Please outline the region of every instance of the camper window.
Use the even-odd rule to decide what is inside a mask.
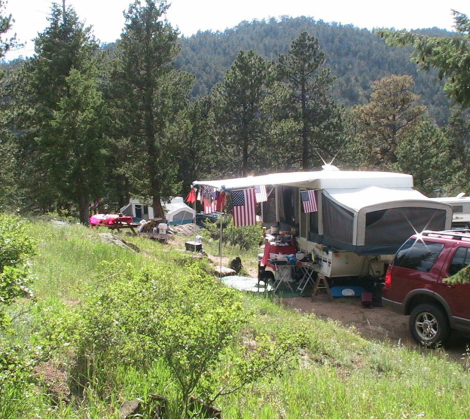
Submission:
[[[317,234],[319,233],[319,231],[318,212],[311,212],[313,213],[309,213],[310,219],[310,232]]]
[[[277,222],[276,217],[276,213],[275,194],[273,193],[268,196],[268,201],[262,203],[262,217],[263,225],[265,226],[269,226],[274,224]]]
[[[461,205],[457,205],[459,206],[452,206],[454,214],[455,213],[463,213],[463,206]]]
[[[281,190],[281,205],[280,214],[281,228],[286,230],[290,230],[291,228],[295,228],[298,235],[299,221],[300,221],[298,216],[299,210],[299,190],[296,188],[287,186],[283,186]]]

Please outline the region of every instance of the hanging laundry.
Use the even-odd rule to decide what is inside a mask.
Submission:
[[[226,195],[224,191],[222,191],[218,193],[218,196],[216,202],[216,211],[221,212],[223,212],[225,208],[226,204]]]
[[[203,197],[203,211],[205,214],[209,214],[215,212],[216,210],[216,201],[214,201],[209,198],[207,198]]]
[[[196,189],[192,187],[186,199],[186,202],[193,204],[195,201],[196,203]]]

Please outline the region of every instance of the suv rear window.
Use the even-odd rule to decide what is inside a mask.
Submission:
[[[434,264],[439,254],[445,245],[441,243],[429,242],[426,243],[422,241],[410,238],[402,246],[398,251],[394,259],[393,264],[395,266],[411,269],[424,272],[429,272]]]
[[[459,247],[456,252],[449,268],[449,273],[451,276],[457,273],[462,269],[469,264],[470,264],[470,255],[469,248],[463,247]]]

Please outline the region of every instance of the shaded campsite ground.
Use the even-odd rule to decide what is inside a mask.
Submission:
[[[412,339],[408,329],[408,317],[401,315],[383,307],[362,308],[360,299],[353,297],[329,299],[326,294],[319,294],[312,299],[308,297],[295,297],[282,299],[283,306],[305,313],[312,312],[318,317],[324,320],[331,319],[340,323],[347,328],[352,328],[364,338],[379,341],[388,342],[395,345],[400,344],[413,349],[428,351],[419,347]],[[470,344],[470,337],[455,333],[454,332],[444,348],[447,355],[455,361],[470,362],[467,353],[467,348]]]

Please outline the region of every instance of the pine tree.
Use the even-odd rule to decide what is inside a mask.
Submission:
[[[390,166],[395,170],[413,175],[413,179],[414,187],[427,196],[434,196],[447,190],[449,186],[448,180],[450,175],[454,172],[455,167],[450,159],[450,141],[436,124],[426,119],[416,124],[405,132],[398,144],[395,152],[397,159],[397,163]]]
[[[390,164],[397,163],[396,151],[400,141],[407,132],[419,122],[426,111],[426,107],[418,104],[419,95],[414,94],[411,90],[414,84],[411,76],[400,76],[394,75],[381,79],[373,84],[373,91],[369,103],[355,108],[354,115],[357,122],[358,133],[355,139],[356,150],[362,157],[362,165],[367,168],[380,169],[390,168]]]
[[[131,4],[125,16],[126,24],[116,51],[117,62],[113,77],[114,104],[120,127],[120,135],[129,145],[128,153],[133,156],[132,161],[122,162],[129,174],[132,182],[131,189],[140,196],[152,197],[155,217],[165,217],[160,199],[168,198],[178,192],[180,187],[177,183],[179,144],[171,137],[172,125],[177,119],[178,113],[185,108],[193,79],[186,73],[173,69],[173,62],[179,50],[177,43],[178,33],[163,17],[168,7],[165,1],[146,0],[145,5],[141,5],[140,1]]]
[[[90,200],[99,196],[104,178],[103,161],[106,146],[104,140],[104,106],[97,86],[99,61],[98,46],[89,29],[84,27],[71,7],[63,9],[54,3],[49,20],[49,27],[35,39],[35,56],[22,67],[22,96],[17,99],[16,105],[19,113],[18,127],[20,135],[18,139],[23,185],[27,189],[30,208],[44,211],[54,209],[70,209],[75,205],[79,210],[79,216],[82,223],[88,223]]]
[[[7,97],[7,90],[3,88],[6,83],[6,74],[0,69],[0,81],[2,82],[0,94],[2,98],[0,102],[0,178],[2,185],[0,189],[0,207],[3,209],[11,209],[11,206],[16,204],[13,198],[17,193],[15,178],[15,168],[16,166],[14,136],[10,129],[11,125],[11,121],[14,116],[11,111]],[[15,36],[10,37],[6,34],[12,29],[12,24],[13,20],[11,15],[5,16],[3,13],[5,6],[5,2],[0,0],[0,59],[3,58],[10,48],[16,44]]]
[[[224,160],[225,164],[224,171],[233,176],[245,176],[254,170],[259,169],[263,149],[268,146],[266,129],[268,120],[263,106],[271,76],[270,66],[259,56],[252,51],[246,52],[240,51],[232,66],[227,72],[223,82],[216,86],[213,93],[213,111],[214,117],[213,130],[219,149],[219,154]]]
[[[438,68],[438,79],[445,79],[444,91],[458,103],[467,108],[470,106],[470,20],[466,15],[453,10],[456,29],[463,36],[442,37],[426,36],[419,34],[408,32],[399,32],[387,30],[378,32],[385,39],[390,46],[403,46],[412,45],[414,49],[412,60],[416,62],[422,69],[427,70],[434,68]]]
[[[0,59],[4,57],[7,52],[9,51],[12,46],[16,45],[16,36],[8,37],[6,35],[12,28],[13,19],[11,15],[5,16],[3,12],[6,2],[2,0],[0,0]]]
[[[279,56],[278,72],[284,89],[283,97],[279,99],[277,106],[282,110],[280,114],[281,119],[290,119],[293,124],[292,142],[285,144],[285,148],[290,148],[293,156],[300,156],[297,160],[303,170],[311,169],[315,158],[336,152],[340,145],[333,139],[339,135],[331,135],[340,128],[339,119],[340,113],[329,93],[334,80],[329,69],[323,67],[325,60],[325,55],[320,48],[318,39],[309,36],[307,32],[303,32],[293,41],[288,54]]]
[[[179,163],[179,177],[182,182],[182,190],[186,196],[189,192],[191,183],[196,179],[208,179],[214,172],[220,175],[221,171],[216,166],[216,162],[217,155],[214,149],[214,142],[210,132],[211,119],[211,101],[209,96],[202,96],[198,100],[191,102],[186,111],[182,114],[178,124],[179,130],[175,134],[175,140],[180,144]]]

